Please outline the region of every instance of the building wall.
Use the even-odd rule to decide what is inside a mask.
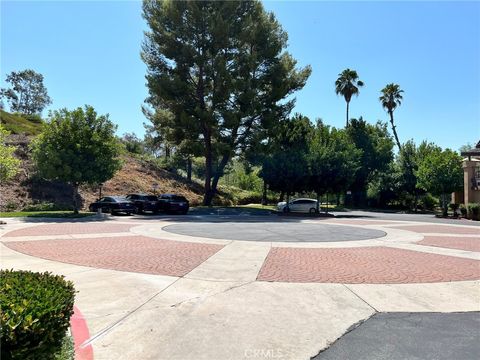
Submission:
[[[479,163],[478,161],[470,161],[466,160],[463,162],[464,176],[464,198],[463,203],[467,204],[468,203],[480,203],[480,187],[473,188],[472,183],[472,178],[475,178],[475,172],[477,167]]]

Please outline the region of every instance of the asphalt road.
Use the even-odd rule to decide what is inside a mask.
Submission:
[[[466,313],[381,313],[374,316],[343,336],[330,347],[313,358],[313,360],[439,360],[471,360],[480,358],[480,312],[468,312]]]

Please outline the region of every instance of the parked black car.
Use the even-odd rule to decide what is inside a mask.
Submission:
[[[124,197],[112,196],[110,197],[104,197],[97,201],[89,205],[89,210],[92,212],[96,212],[101,207],[102,212],[114,214],[123,212],[130,216],[134,212],[135,208],[133,203]]]
[[[154,213],[158,212],[160,208],[159,200],[157,196],[153,195],[139,194],[129,194],[125,197],[134,204],[135,209],[135,213],[140,214],[146,211],[150,211]]]
[[[160,209],[168,213],[176,213],[187,214],[189,207],[189,201],[184,197],[179,195],[173,194],[161,194],[159,198]]]

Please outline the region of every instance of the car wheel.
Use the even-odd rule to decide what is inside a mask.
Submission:
[[[315,208],[311,208],[309,211],[310,215],[311,213],[312,215],[317,213],[317,209]]]

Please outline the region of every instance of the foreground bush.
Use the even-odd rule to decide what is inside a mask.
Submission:
[[[26,271],[0,270],[1,334],[1,359],[54,359],[56,355],[61,349],[73,310],[75,292],[72,282],[64,280],[63,276],[57,276],[50,273],[37,273]]]
[[[467,206],[468,218],[475,220],[480,220],[480,203],[468,203]]]

